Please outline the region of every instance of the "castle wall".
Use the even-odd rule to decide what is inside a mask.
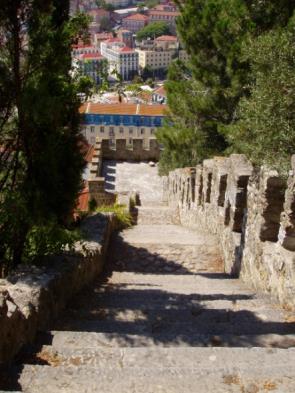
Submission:
[[[111,148],[108,140],[102,139],[101,144],[102,154],[104,159],[141,162],[139,161],[158,161],[160,156],[160,150],[158,142],[154,139],[150,139],[150,142],[148,148],[145,147],[143,139],[133,139],[133,146],[129,147],[126,139],[116,139],[116,146],[113,148]]]
[[[264,168],[254,169],[244,155],[232,155],[228,158],[218,157],[204,161],[202,165],[191,168],[178,169],[170,173],[165,182],[167,191],[165,197],[169,205],[179,209],[181,223],[186,226],[208,230],[219,237],[225,265],[225,271],[234,276],[239,276],[259,290],[263,290],[270,293],[278,298],[280,302],[295,305],[295,188],[295,156],[292,160],[292,169],[288,181],[282,180],[276,171],[271,171]]]

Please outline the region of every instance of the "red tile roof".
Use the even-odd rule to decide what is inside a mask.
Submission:
[[[167,109],[167,105],[161,105],[157,104],[153,105],[143,104],[131,104],[127,103],[111,104],[104,104],[88,102],[82,105],[80,109],[80,113],[95,114],[110,114],[117,115],[115,114],[124,115],[131,115],[160,116],[164,116]]]
[[[103,59],[103,57],[99,52],[97,53],[91,53],[83,54],[81,57],[84,59]]]
[[[120,52],[136,52],[134,50],[126,46],[122,48],[121,47]]]
[[[154,10],[150,10],[149,13],[149,15],[163,15],[172,16],[176,17],[180,15],[180,12],[174,11],[164,11]]]
[[[149,18],[145,15],[141,14],[138,13],[138,14],[131,15],[123,19],[126,20],[132,20],[143,21],[147,21],[148,19]]]
[[[156,41],[169,41],[174,42],[178,41],[177,37],[176,36],[168,35],[163,35],[158,37],[157,36]]]

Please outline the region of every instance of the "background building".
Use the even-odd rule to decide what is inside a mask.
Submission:
[[[81,113],[84,113],[84,119],[82,132],[89,144],[94,144],[97,137],[110,140],[110,144],[114,145],[117,139],[126,139],[131,147],[134,139],[143,139],[144,145],[148,148],[150,139],[155,139],[155,133],[157,129],[162,126],[163,119],[165,115],[166,105],[130,104],[96,104],[88,102],[81,107]]]
[[[87,54],[84,54],[80,56],[79,61],[79,65],[81,70],[83,74],[88,76],[93,79],[96,84],[100,83],[101,74],[107,72],[108,68],[107,61],[100,53],[91,53]]]
[[[122,23],[123,28],[128,30],[134,33],[138,32],[140,30],[148,24],[149,20],[149,18],[145,15],[137,13],[138,14],[131,15],[123,19],[123,25]]]
[[[101,42],[101,54],[108,60],[109,66],[109,70],[110,74],[116,73],[120,74],[123,80],[129,80],[133,78],[138,72],[138,53],[131,48],[125,46],[125,43],[121,41],[117,38],[114,38]]]

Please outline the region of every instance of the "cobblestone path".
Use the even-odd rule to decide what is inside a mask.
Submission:
[[[256,294],[239,280],[230,278],[223,274],[223,268],[215,238],[205,233],[199,233],[176,225],[173,213],[166,207],[161,206],[155,207],[148,206],[138,208],[138,225],[124,231],[115,236],[110,247],[110,259],[103,277],[72,301],[62,318],[52,326],[52,330],[39,336],[39,351],[23,363],[18,378],[18,389],[29,393],[189,393],[218,393],[295,392],[295,334],[295,320],[292,311],[279,306],[265,295]]]

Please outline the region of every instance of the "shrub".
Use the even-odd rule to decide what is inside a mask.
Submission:
[[[103,205],[97,208],[95,212],[102,213],[114,213],[116,218],[118,227],[119,229],[124,228],[130,227],[132,224],[132,218],[125,205],[123,205],[115,203],[115,204],[109,206]]]

